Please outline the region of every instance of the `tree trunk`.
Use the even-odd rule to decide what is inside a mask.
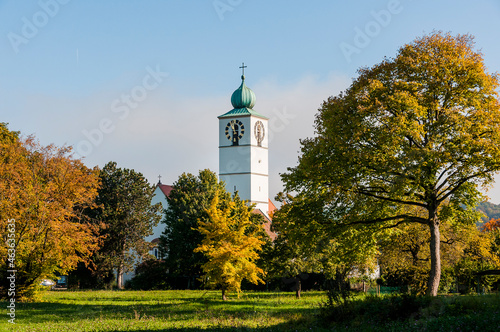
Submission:
[[[118,289],[123,289],[123,263],[121,263],[118,268],[117,273],[117,285]]]
[[[223,301],[227,301],[226,295],[226,291],[225,288],[222,288],[222,299]]]
[[[434,215],[431,219],[429,224],[431,236],[430,239],[430,249],[431,267],[427,287],[427,295],[434,296],[438,295],[437,294],[440,280],[441,272],[440,247],[440,238],[439,221],[435,212]]]
[[[299,276],[298,275],[295,279],[296,285],[295,283],[296,293],[296,298],[299,299],[300,299],[301,295],[301,281]]]
[[[122,254],[118,268],[117,273],[117,285],[118,289],[124,289],[124,284],[123,280],[124,270],[125,252],[126,252],[125,247],[125,243],[123,243],[122,246]]]

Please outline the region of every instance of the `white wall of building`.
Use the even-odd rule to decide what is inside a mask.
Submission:
[[[168,206],[168,202],[165,195],[162,191],[158,185],[154,191],[154,195],[152,199],[151,204],[153,205],[157,203],[162,203],[162,208],[159,214],[161,218],[157,226],[153,227],[153,234],[144,238],[146,241],[150,242],[160,237],[163,232],[165,228],[165,224],[160,221],[164,218],[164,211]],[[135,275],[135,271],[130,271],[123,274],[123,281],[124,283],[132,279]],[[159,257],[157,248],[153,248],[153,249],[149,251],[149,254],[157,258]],[[134,266],[135,267],[141,263],[141,259],[136,254]]]
[[[168,202],[166,198],[166,197],[158,185],[154,191],[154,195],[152,199],[151,204],[153,205],[157,203],[161,203],[162,204],[162,208],[160,212],[159,213],[161,217],[160,221],[157,226],[156,225],[153,229],[153,234],[145,238],[145,240],[150,242],[154,239],[159,238],[165,229],[165,224],[161,222],[164,218],[164,211],[168,206]]]

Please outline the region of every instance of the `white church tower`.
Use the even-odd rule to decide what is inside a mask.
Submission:
[[[267,216],[269,208],[268,167],[268,118],[253,110],[256,99],[254,92],[245,85],[245,76],[241,75],[242,82],[240,86],[231,96],[232,110],[218,117],[219,121],[219,174],[220,180],[225,182],[227,191],[231,193],[238,191],[239,196],[250,203],[255,203],[257,208]],[[245,68],[244,64],[241,68]]]

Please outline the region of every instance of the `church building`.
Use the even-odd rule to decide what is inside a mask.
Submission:
[[[231,102],[233,109],[219,116],[219,180],[225,182],[227,191],[231,193],[238,192],[241,199],[255,205],[254,213],[261,214],[264,218],[264,227],[267,233],[273,241],[276,236],[270,229],[272,219],[271,215],[277,209],[269,198],[268,164],[268,118],[254,110],[256,99],[255,93],[245,85],[245,77],[243,72],[241,85],[232,93]],[[169,185],[165,185],[158,181],[151,204],[161,203],[165,210],[168,205],[167,198],[173,188]],[[153,230],[153,234],[144,239],[156,246],[149,253],[160,260],[158,246],[159,239],[164,230],[165,226],[161,221]],[[132,278],[135,272],[131,272],[123,274],[123,282]],[[243,71],[246,66],[242,66]]]
[[[268,235],[274,240],[275,234],[270,231],[271,218],[270,214],[277,209],[269,198],[268,165],[268,118],[254,110],[256,99],[254,92],[245,85],[245,76],[241,75],[241,85],[232,93],[231,102],[233,109],[219,116],[219,180],[224,181],[228,192],[233,193],[237,191],[241,199],[255,205],[254,213],[260,213],[264,218],[265,222],[264,227]],[[165,210],[168,204],[166,199],[173,187],[163,184],[159,181],[156,188],[152,204],[160,202]],[[165,224],[159,223],[153,230],[153,234],[145,239],[154,244],[158,243],[159,238],[164,230]],[[160,258],[156,246],[150,253],[157,258]]]
[[[270,220],[269,214],[271,201],[269,200],[268,161],[268,118],[254,110],[256,99],[254,92],[245,85],[245,76],[241,75],[242,81],[240,87],[234,91],[231,97],[231,102],[233,109],[219,116],[219,179],[225,182],[227,191],[231,193],[238,192],[241,199],[256,205],[255,209],[261,212],[267,220]]]

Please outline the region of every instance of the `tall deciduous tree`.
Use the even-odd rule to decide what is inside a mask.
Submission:
[[[400,48],[395,58],[385,60],[371,68],[361,69],[357,78],[346,92],[325,101],[316,117],[316,137],[303,140],[299,164],[283,176],[288,191],[295,190],[306,195],[318,195],[324,199],[323,208],[335,225],[349,226],[353,231],[374,233],[404,223],[419,223],[427,226],[430,236],[430,270],[427,286],[427,294],[437,295],[441,272],[440,245],[440,223],[446,217],[466,224],[476,222],[476,215],[472,211],[480,196],[477,186],[492,183],[494,174],[500,169],[500,111],[497,90],[498,76],[487,72],[481,53],[474,50],[473,38],[468,35],[453,36],[437,32],[418,39]],[[424,209],[425,217],[409,212],[407,207],[418,207]],[[444,202],[450,203],[440,209]]]
[[[206,211],[209,209],[211,202],[216,195],[217,191],[225,192],[224,184],[218,181],[217,175],[208,169],[199,171],[198,176],[188,173],[183,173],[173,185],[172,190],[167,198],[168,206],[165,211],[165,218],[162,222],[166,224],[165,230],[160,239],[160,248],[170,272],[173,275],[181,277],[187,277],[187,288],[191,288],[196,278],[201,275],[201,265],[207,261],[202,254],[193,252],[195,248],[200,245],[203,237],[196,229],[198,220],[208,221],[208,215]],[[229,199],[230,195],[226,192],[224,200]]]
[[[154,187],[150,185],[142,174],[130,169],[118,168],[116,162],[108,162],[100,172],[101,187],[98,192],[96,202],[100,208],[90,212],[94,218],[103,222],[106,226],[102,232],[104,239],[103,245],[95,259],[97,264],[108,266],[117,271],[117,277],[118,287],[123,288],[122,274],[131,270],[136,259],[147,255],[150,247],[144,238],[152,234],[153,227],[159,223],[160,217],[159,212],[161,208],[160,204],[151,205],[151,201],[154,193]]]
[[[9,132],[4,124],[0,124],[0,232],[2,239],[0,250],[0,263],[1,285],[5,286],[7,268],[17,270],[16,283],[16,298],[30,298],[36,295],[37,286],[42,278],[55,278],[55,274],[64,274],[75,268],[79,262],[86,262],[98,245],[97,227],[87,223],[85,219],[80,218],[82,209],[93,205],[99,183],[97,171],[89,169],[79,160],[72,159],[70,147],[41,146],[34,138],[19,139],[17,133]],[[6,228],[8,220],[13,220],[15,224],[15,236],[11,238],[10,229]],[[7,249],[15,249],[11,261],[7,260]],[[11,240],[6,248],[7,236]]]
[[[222,294],[222,299],[226,301],[226,292],[233,291],[241,292],[241,280],[245,279],[254,284],[264,283],[260,277],[264,275],[264,271],[255,264],[259,257],[258,253],[261,249],[264,242],[262,238],[262,231],[252,222],[250,217],[253,209],[240,200],[237,194],[231,199],[226,201],[220,201],[219,194],[224,199],[228,194],[218,191],[212,201],[207,211],[209,217],[208,221],[199,220],[197,229],[204,237],[201,244],[193,251],[204,253],[208,260],[202,267],[209,285],[220,287]]]

